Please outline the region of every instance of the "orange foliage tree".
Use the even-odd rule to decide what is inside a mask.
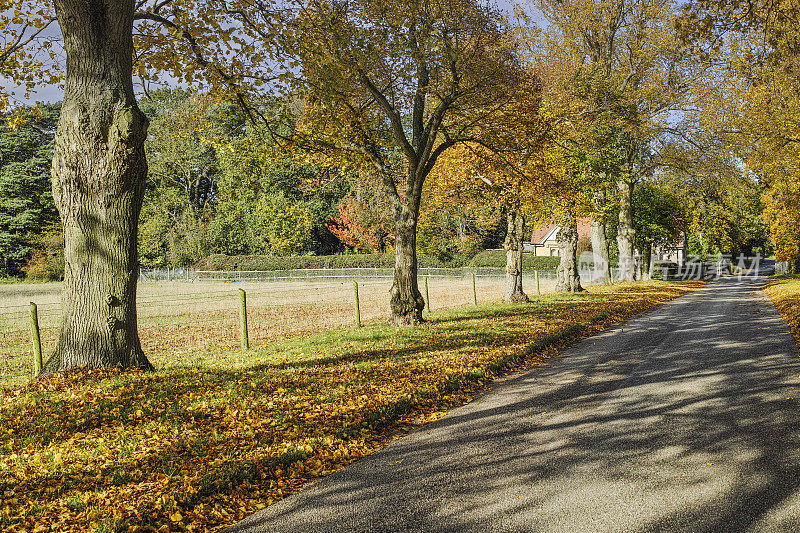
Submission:
[[[436,171],[438,187],[443,191],[458,189],[469,183],[475,184],[485,189],[497,205],[502,206],[506,216],[507,230],[504,245],[506,252],[506,286],[504,299],[509,302],[523,302],[529,300],[522,287],[522,257],[526,218],[541,210],[543,177],[546,173],[544,151],[552,126],[540,113],[540,100],[541,88],[539,80],[533,73],[528,73],[509,95],[510,103],[502,112],[501,120],[478,129],[474,140],[455,149],[443,157]]]
[[[387,247],[393,243],[394,237],[393,232],[394,226],[390,214],[389,201],[382,196],[380,188],[375,185],[376,178],[369,173],[361,172],[353,185],[353,191],[338,204],[339,216],[333,217],[327,227],[343,244],[364,252],[385,252]]]
[[[294,55],[303,67],[298,89],[304,100],[298,136],[304,147],[340,160],[345,159],[362,168],[370,167],[381,180],[380,186],[391,207],[396,259],[390,306],[394,324],[414,324],[421,321],[424,302],[417,283],[417,230],[424,184],[439,158],[453,147],[472,138],[480,125],[497,120],[507,101],[503,87],[515,84],[521,70],[500,13],[480,2],[469,0],[435,0],[408,3],[391,0],[356,0],[345,5],[309,0],[294,21]]]

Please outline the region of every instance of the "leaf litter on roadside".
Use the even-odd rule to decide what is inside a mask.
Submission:
[[[526,305],[497,304],[434,314],[429,322],[417,328],[396,329],[386,325],[324,333],[310,338],[281,341],[265,351],[220,353],[218,363],[202,367],[173,367],[150,373],[114,369],[77,371],[0,391],[0,522],[4,531],[215,531],[300,489],[308,481],[332,472],[372,452],[410,427],[437,419],[450,407],[465,403],[493,377],[509,371],[535,366],[554,354],[559,344],[581,335],[588,335],[693,289],[697,284],[652,283],[593,288],[585,295],[542,297]]]

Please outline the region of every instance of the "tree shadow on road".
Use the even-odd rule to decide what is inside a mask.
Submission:
[[[674,312],[661,318],[680,324],[680,337],[647,322],[633,330],[626,354],[604,352],[604,340],[587,339],[574,352],[575,361],[509,378],[496,391],[312,486],[298,495],[244,521],[234,531],[276,531],[287,527],[311,531],[454,531],[487,530],[522,531],[796,531],[800,526],[800,412],[792,387],[800,371],[797,350],[777,314],[734,296],[719,298],[719,312],[686,322]],[[576,370],[578,379],[564,379],[564,368]],[[741,326],[744,313],[750,326]]]

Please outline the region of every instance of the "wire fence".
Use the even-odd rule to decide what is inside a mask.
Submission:
[[[388,320],[389,311],[389,292],[392,282],[392,269],[345,269],[335,271],[327,270],[271,272],[261,278],[250,272],[221,273],[217,272],[143,271],[137,295],[138,328],[143,349],[156,368],[178,365],[201,365],[216,352],[237,349],[240,345],[240,288],[246,292],[248,333],[251,348],[262,348],[279,339],[311,335],[322,330],[356,325],[354,280],[358,283],[360,320],[363,324]],[[37,302],[42,351],[46,354],[54,349],[61,320],[60,284],[50,284],[33,289],[25,285],[0,285],[0,385],[14,385],[28,380],[33,374],[34,363],[31,334],[30,301]],[[419,287],[433,311],[497,301],[503,297],[505,269],[462,270],[458,269],[420,269]],[[542,294],[552,292],[555,286],[555,272],[539,270],[539,290]],[[527,294],[536,295],[535,272],[525,272]]]

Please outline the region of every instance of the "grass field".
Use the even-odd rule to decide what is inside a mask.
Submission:
[[[485,304],[432,313],[429,322],[419,327],[397,329],[378,322],[363,328],[332,329],[304,337],[283,339],[249,352],[217,350],[197,366],[167,365],[157,372],[82,371],[0,391],[0,523],[4,531],[214,531],[301,488],[308,480],[323,476],[375,450],[403,429],[437,418],[445,408],[465,402],[496,375],[540,364],[564,343],[595,332],[691,290],[700,284],[651,282],[592,288],[584,294],[543,296],[526,305]]]
[[[248,314],[251,346],[258,347],[279,339],[310,335],[322,330],[355,324],[353,280],[322,281],[232,283],[228,282],[149,282],[140,284],[137,299],[140,335],[144,350],[157,367],[203,365],[209,355],[221,349],[232,349],[239,345],[239,287],[247,290]],[[40,284],[0,285],[0,385],[20,383],[30,378],[32,369],[29,301],[38,304],[44,352],[54,348],[60,317],[61,284]],[[428,286],[433,311],[473,304],[472,282],[470,278],[430,278]],[[362,322],[385,321],[388,316],[388,297],[391,279],[359,279],[359,292]],[[478,278],[476,285],[479,303],[502,299],[504,280],[493,278]],[[540,284],[542,292],[552,292],[555,283],[543,279]]]

